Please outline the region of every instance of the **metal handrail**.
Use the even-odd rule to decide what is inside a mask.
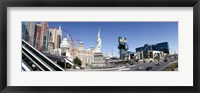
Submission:
[[[25,71],[32,71],[32,70],[22,59],[22,70]]]
[[[65,70],[51,60],[42,53],[33,47],[25,41],[22,39],[22,44],[26,44],[27,45],[37,53],[42,57],[43,57],[49,62],[51,62],[49,63],[55,66],[61,70],[61,71],[65,71]],[[23,47],[23,46],[22,45],[22,47]]]
[[[32,54],[30,55],[34,58],[40,63],[44,66],[47,67],[45,68],[51,71],[55,70],[49,66],[47,66],[49,65],[44,62],[39,58],[37,57],[39,56],[37,56],[31,52],[31,51],[26,48],[27,47],[22,46],[22,50],[23,49],[26,51],[30,54]]]
[[[32,63],[33,61],[34,66],[35,64],[37,68],[38,67],[40,70],[45,71],[42,67],[29,56],[23,51],[22,50],[22,54],[24,54]],[[38,62],[40,62],[39,60]],[[42,63],[41,62],[41,64],[42,64]]]

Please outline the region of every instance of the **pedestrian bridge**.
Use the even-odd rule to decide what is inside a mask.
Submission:
[[[33,47],[25,41],[22,38],[22,71],[65,71],[65,69],[60,66],[53,61],[43,53],[39,51]],[[66,58],[64,58],[65,62],[68,63],[73,66],[75,64]],[[76,67],[77,69],[81,69],[77,66]]]

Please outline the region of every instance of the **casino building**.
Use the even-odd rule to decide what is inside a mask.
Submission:
[[[161,42],[163,43],[151,44],[153,45],[145,44],[144,46],[136,48],[136,52],[138,56],[137,55],[137,59],[140,59],[138,60],[143,59],[160,59],[166,55],[169,54],[169,47],[168,42]]]
[[[82,67],[87,66],[92,64],[93,61],[94,63],[94,55],[95,47],[93,47],[93,46],[88,49],[86,49],[84,48],[84,44],[81,40],[78,45],[78,48],[74,49],[76,50],[72,52],[73,56],[73,58],[78,57],[82,62]]]

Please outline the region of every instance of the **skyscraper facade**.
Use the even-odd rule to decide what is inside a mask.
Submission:
[[[41,29],[41,25],[40,24],[36,24],[36,28],[35,35],[36,33],[35,38],[35,48],[39,50],[40,51],[42,51],[42,42],[41,44],[42,40],[41,42],[42,35],[41,37],[42,32]]]
[[[22,25],[22,39],[26,41],[29,41],[29,37],[26,27],[26,25]]]
[[[47,40],[48,36],[48,26],[47,22],[43,22],[39,23],[41,24],[41,33],[42,31],[41,35],[41,39],[42,43],[41,41],[42,45],[41,43],[42,47],[42,50],[45,51],[47,50],[47,46],[48,40],[47,42],[48,38]]]
[[[140,47],[136,48],[136,51],[138,55],[138,59],[146,59],[153,58],[153,59],[157,57],[155,56],[160,56],[158,57],[163,56],[170,54],[169,53],[169,47],[168,42],[164,42],[155,44],[152,45],[146,44],[142,47]]]
[[[34,43],[35,39],[34,41],[35,28],[35,22],[27,22],[25,23],[26,25],[26,29],[28,33],[27,36],[28,34],[29,40],[28,41],[30,45],[34,46]]]

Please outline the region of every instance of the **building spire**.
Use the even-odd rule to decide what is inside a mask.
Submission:
[[[59,26],[59,30],[61,30],[61,26]]]

